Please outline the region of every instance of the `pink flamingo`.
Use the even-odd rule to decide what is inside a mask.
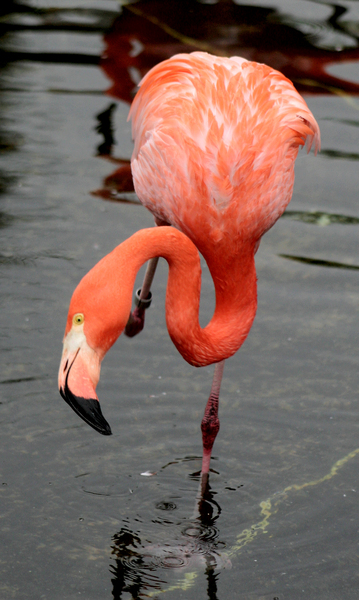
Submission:
[[[89,424],[101,433],[109,435],[112,431],[102,414],[96,391],[103,357],[125,328],[131,311],[131,298],[136,273],[145,261],[152,259],[152,271],[145,283],[145,298],[150,286],[157,257],[163,256],[170,266],[166,298],[166,322],[171,339],[186,361],[197,367],[216,363],[212,388],[201,425],[203,442],[202,475],[208,475],[213,444],[219,429],[218,404],[224,361],[238,350],[248,335],[255,316],[257,304],[256,275],[254,257],[262,236],[279,218],[291,199],[294,180],[294,163],[300,146],[307,144],[309,151],[313,143],[317,152],[320,144],[319,128],[307,105],[288,79],[270,67],[237,57],[227,58],[196,52],[188,55],[180,54],[157,65],[143,79],[130,111],[135,144],[131,164],[135,188],[140,200],[154,214],[157,225],[172,225],[138,231],[101,260],[79,283],[70,302],[59,374],[59,390],[66,402]],[[209,324],[202,330],[198,320],[201,274],[199,252],[204,256],[213,279],[216,297],[215,312]],[[135,317],[134,334],[143,326],[143,304],[140,299],[140,308]]]

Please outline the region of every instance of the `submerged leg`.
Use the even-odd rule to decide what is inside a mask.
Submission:
[[[220,426],[219,422],[218,413],[219,394],[224,368],[225,360],[222,361],[217,363],[216,362],[211,391],[201,424],[203,447],[202,469],[201,476],[203,485],[205,484],[208,477],[212,448]]]
[[[152,297],[150,290],[153,279],[159,258],[156,257],[151,259],[148,263],[145,275],[141,289],[136,292],[136,303],[137,305],[135,309],[131,314],[125,328],[125,334],[129,337],[133,337],[141,331],[144,327],[145,311],[150,305]]]

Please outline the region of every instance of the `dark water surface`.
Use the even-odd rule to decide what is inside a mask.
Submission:
[[[359,516],[358,361],[359,319],[358,168],[359,150],[359,2],[342,2],[336,6],[312,1],[224,2],[137,2],[122,11],[116,1],[26,0],[1,17],[1,139],[2,143],[0,217],[1,329],[0,596],[3,600],[138,598],[279,600],[358,600]],[[213,368],[195,369],[185,363],[168,338],[163,310],[168,267],[161,262],[154,286],[155,299],[147,317],[146,328],[137,339],[121,338],[104,361],[99,389],[103,411],[113,428],[113,437],[101,437],[78,418],[61,399],[57,390],[57,374],[68,301],[81,276],[106,253],[141,227],[153,226],[152,216],[116,181],[118,165],[113,157],[130,158],[132,147],[127,107],[137,81],[151,65],[174,52],[206,48],[224,54],[237,54],[272,64],[294,79],[320,124],[323,150],[316,158],[301,152],[297,161],[295,193],[287,213],[264,238],[257,256],[259,307],[253,328],[241,351],[226,364],[220,407],[221,430],[215,445],[209,493],[200,505],[196,500],[201,450],[200,422],[209,390]],[[213,308],[212,285],[205,264],[201,321],[209,321]],[[103,198],[135,200],[127,203],[109,202]],[[118,99],[104,95],[110,87]]]

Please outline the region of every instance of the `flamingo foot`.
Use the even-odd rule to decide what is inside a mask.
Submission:
[[[130,337],[134,337],[136,335],[141,332],[144,326],[145,318],[145,313],[143,309],[137,307],[134,311],[130,313],[130,316],[127,323],[124,331],[126,336]]]
[[[152,295],[150,289],[159,259],[158,257],[154,257],[149,261],[141,289],[136,291],[135,298],[136,309],[131,313],[125,328],[125,335],[132,338],[143,330],[145,318],[145,310],[151,305]]]
[[[131,313],[125,328],[125,334],[129,337],[133,337],[142,331],[144,326],[145,318],[145,310],[150,307],[152,299],[152,294],[149,290],[146,298],[142,298],[142,289],[137,289],[135,296],[135,302],[136,306],[135,310]]]

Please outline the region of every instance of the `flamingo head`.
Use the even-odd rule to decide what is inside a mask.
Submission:
[[[98,397],[95,390],[99,379],[101,362],[99,354],[88,344],[84,331],[84,313],[76,313],[73,318],[74,322],[71,328],[64,338],[63,349],[58,376],[59,390],[62,397],[81,418],[96,430],[105,435],[111,435],[111,428],[103,416]]]
[[[84,277],[75,290],[70,303],[63,343],[63,350],[60,365],[58,379],[59,390],[62,397],[81,418],[97,431],[105,435],[111,435],[111,428],[103,416],[96,390],[100,375],[101,362],[104,356],[125,328],[131,310],[131,296],[127,299],[122,297],[120,302],[119,295],[113,284],[113,279],[110,275],[113,270],[110,255],[101,261]]]

